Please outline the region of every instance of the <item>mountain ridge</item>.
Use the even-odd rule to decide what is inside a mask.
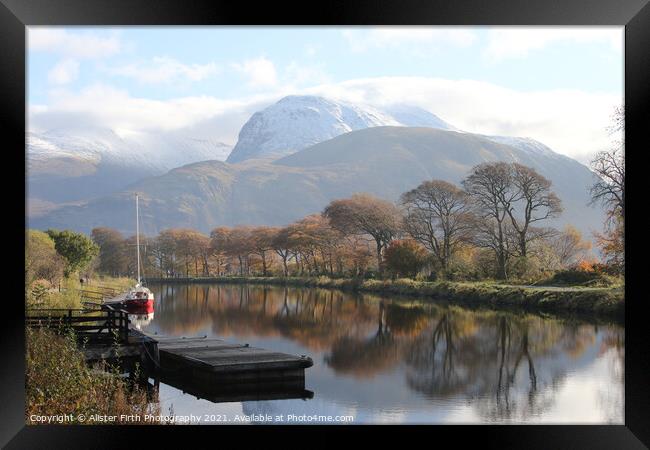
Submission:
[[[413,106],[396,105],[383,109],[367,105],[354,104],[318,96],[294,96],[285,96],[277,102],[253,114],[240,130],[238,140],[226,162],[233,163],[241,162],[247,159],[262,158],[279,158],[348,132],[375,126],[427,126],[433,128],[453,129],[455,128],[428,111]]]
[[[565,212],[557,221],[548,223],[559,226],[570,222],[586,233],[602,224],[602,211],[588,207],[588,188],[594,177],[587,167],[572,159],[539,152],[529,152],[474,134],[420,127],[387,126],[367,128],[346,133],[293,154],[276,160],[250,160],[234,164],[216,161],[194,163],[132,185],[129,189],[91,201],[84,205],[64,207],[31,222],[37,228],[70,228],[87,232],[95,226],[110,226],[127,233],[132,232],[132,194],[137,191],[141,196],[141,206],[150,232],[154,234],[167,227],[191,227],[207,233],[216,226],[245,224],[254,225],[285,225],[308,214],[319,213],[330,200],[349,196],[355,192],[368,192],[395,202],[403,192],[415,187],[423,181],[435,178],[458,184],[475,164],[488,161],[516,161],[534,168],[553,182],[553,188],[563,201]]]

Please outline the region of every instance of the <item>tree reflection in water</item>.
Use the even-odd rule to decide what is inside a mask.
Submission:
[[[515,385],[518,371],[521,362],[525,358],[528,363],[528,376],[529,380],[527,400],[528,408],[532,411],[535,407],[535,401],[537,390],[537,377],[534,362],[529,349],[529,324],[525,321],[516,323],[520,337],[520,344],[512,346],[513,330],[512,319],[502,315],[499,319],[497,346],[497,350],[500,355],[498,378],[496,389],[496,407],[498,411],[497,416],[504,418],[511,418],[513,411],[510,399],[512,390]],[[513,348],[515,348],[516,354],[514,361],[511,367]]]
[[[623,384],[624,328],[613,325],[596,326],[538,317],[534,315],[475,311],[429,302],[408,301],[319,289],[238,285],[192,285],[179,287],[160,286],[156,291],[159,296],[154,323],[161,333],[188,336],[207,329],[215,336],[236,340],[251,337],[258,339],[282,338],[300,346],[314,358],[316,371],[322,365],[339,377],[351,379],[375,379],[378,375],[395,374],[404,379],[410,390],[421,398],[439,401],[468,400],[485,420],[522,420],[542,414],[554,405],[556,391],[570,372],[591,363],[600,355],[611,355],[616,380]],[[614,397],[610,409],[615,413],[621,402]]]

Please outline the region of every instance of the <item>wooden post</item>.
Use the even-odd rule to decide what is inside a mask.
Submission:
[[[122,332],[122,338],[125,344],[126,343],[128,342],[128,318],[127,314],[123,311],[121,311],[120,314],[120,324]]]
[[[108,317],[107,322],[109,336],[112,332],[113,325],[114,319],[114,314],[112,310],[108,312]]]

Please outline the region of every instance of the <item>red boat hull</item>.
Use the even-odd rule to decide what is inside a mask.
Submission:
[[[130,300],[125,300],[123,304],[127,312],[140,313],[150,313],[154,311],[154,299],[148,299],[144,300],[140,299],[128,299]]]

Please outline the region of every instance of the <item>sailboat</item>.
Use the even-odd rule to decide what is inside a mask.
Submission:
[[[137,284],[127,292],[122,302],[128,312],[136,312],[148,314],[153,313],[154,299],[153,293],[146,287],[141,284],[140,252],[139,231],[139,198],[137,194],[135,195],[136,203],[136,237],[137,271]]]

